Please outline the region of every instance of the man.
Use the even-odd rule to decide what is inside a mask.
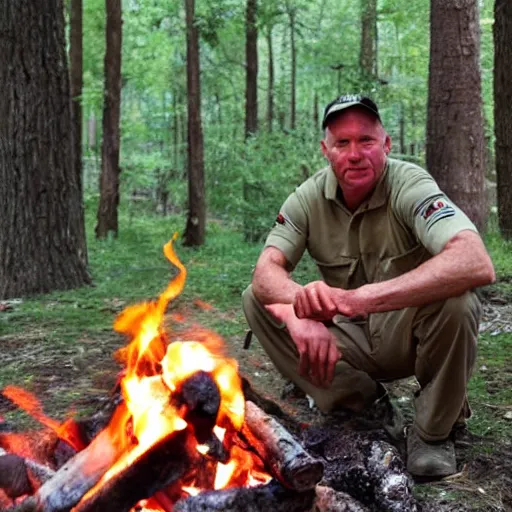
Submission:
[[[327,412],[342,408],[360,411],[370,406],[385,392],[381,382],[415,375],[421,387],[415,399],[415,420],[407,435],[407,467],[414,476],[441,477],[456,472],[454,445],[450,436],[453,426],[469,417],[466,389],[474,362],[481,306],[472,289],[494,282],[495,276],[493,266],[475,226],[458,207],[450,201],[427,172],[416,165],[388,158],[392,141],[382,125],[377,106],[368,98],[355,95],[340,96],[326,106],[323,120],[324,138],[321,143],[323,153],[330,165],[304,182],[284,203],[255,268],[252,284],[243,294],[244,312],[251,328],[279,371],[314,399],[320,410]],[[317,264],[323,279],[302,286],[292,280],[291,273],[306,249]]]

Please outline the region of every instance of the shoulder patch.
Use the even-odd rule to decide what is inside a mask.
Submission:
[[[423,218],[426,222],[427,230],[440,220],[454,216],[456,212],[452,205],[444,198],[437,198],[432,200],[423,202],[419,208],[417,208],[415,213]]]

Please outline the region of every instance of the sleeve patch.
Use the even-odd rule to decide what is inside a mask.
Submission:
[[[454,216],[456,212],[452,205],[444,199],[437,199],[422,203],[421,208],[417,208],[415,213],[423,218],[426,224],[427,231],[440,220]]]
[[[275,224],[278,224],[289,227],[298,233],[302,232],[297,228],[297,227],[291,220],[289,216],[282,212],[279,212],[279,213],[276,218]]]
[[[277,214],[276,223],[283,225],[285,224],[285,218],[283,214],[281,213]]]

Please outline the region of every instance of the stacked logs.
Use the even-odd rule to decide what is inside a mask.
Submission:
[[[201,479],[201,467],[205,468],[204,481],[213,475],[212,467],[193,447],[196,441],[210,445],[208,456],[213,461],[226,462],[229,455],[213,431],[220,403],[220,395],[216,384],[208,373],[197,372],[184,382],[173,398],[175,405],[186,408],[187,429],[174,432],[156,443],[129,464],[123,467],[92,493],[88,493],[122,455],[122,450],[112,439],[107,428],[102,430],[85,449],[79,452],[56,471],[19,456],[6,454],[0,457],[0,485],[11,498],[35,491],[19,504],[10,508],[9,512],[54,512],[67,511],[73,508],[77,512],[112,510],[114,503],[116,512],[130,511],[138,502],[187,479],[187,474],[193,470],[197,478]],[[242,431],[236,434],[234,441],[242,448],[253,450],[263,461],[274,478],[269,484],[257,487],[205,492],[193,497],[178,496],[177,511],[207,510],[239,511],[273,509],[297,512],[311,509],[315,494],[314,489],[323,476],[323,462],[308,454],[297,440],[274,419],[248,400],[246,404],[246,419]]]

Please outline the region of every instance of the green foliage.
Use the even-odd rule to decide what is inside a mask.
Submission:
[[[314,106],[321,112],[326,103],[341,92],[362,92],[372,95],[379,103],[384,123],[394,142],[394,153],[421,163],[424,155],[429,51],[429,3],[422,0],[379,0],[377,21],[378,37],[378,77],[374,80],[362,80],[359,68],[360,31],[360,0],[310,2],[294,0],[279,3],[269,0],[258,1],[259,53],[258,96],[260,134],[245,147],[243,140],[245,113],[245,3],[233,0],[197,0],[196,21],[200,31],[202,109],[208,208],[210,215],[228,217],[244,228],[248,238],[257,239],[268,229],[281,202],[303,176],[302,165],[312,172],[319,166],[320,155],[316,144],[320,134],[313,118]],[[127,192],[135,187],[151,188],[155,197],[165,187],[175,195],[174,202],[184,208],[186,201],[186,147],[187,143],[186,58],[183,1],[129,0],[123,6],[123,36],[122,145],[121,166],[126,174],[123,179]],[[84,0],[84,121],[93,113],[100,121],[103,100],[104,0]],[[493,62],[492,35],[493,0],[481,0],[482,70],[484,107],[489,148],[493,150],[492,74]],[[297,52],[297,133],[290,133],[291,55],[290,11],[295,13],[295,36]],[[274,136],[266,135],[269,50],[265,36],[271,27],[274,65]],[[169,186],[164,187],[154,172],[158,168],[172,169]],[[404,147],[399,147],[402,118]],[[152,161],[169,159],[165,165]]]
[[[247,143],[228,141],[220,136],[215,143],[208,144],[207,160],[210,164],[207,170],[207,202],[212,211],[242,227],[247,240],[260,241],[272,226],[280,206],[289,194],[307,177],[319,169],[322,164],[319,140],[312,138],[309,134],[296,132],[286,134],[281,132],[272,133],[262,132],[248,139]]]

